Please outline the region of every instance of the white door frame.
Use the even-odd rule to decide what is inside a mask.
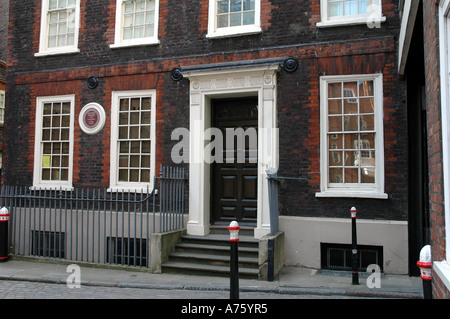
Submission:
[[[278,63],[273,65],[241,68],[229,70],[200,70],[183,72],[183,76],[190,80],[190,140],[189,147],[190,151],[189,166],[189,220],[187,224],[187,233],[193,235],[204,236],[210,233],[210,204],[211,199],[210,166],[205,160],[205,147],[208,143],[204,137],[204,132],[211,126],[211,99],[217,98],[254,96],[258,96],[258,147],[257,226],[254,232],[256,238],[260,238],[270,233],[270,221],[266,172],[267,165],[276,170],[278,170],[278,140],[276,91],[277,73],[280,67]]]

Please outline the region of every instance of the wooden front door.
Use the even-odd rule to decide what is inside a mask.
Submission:
[[[221,130],[223,137],[223,163],[212,162],[211,173],[212,215],[211,224],[229,224],[233,219],[243,225],[256,226],[257,210],[257,186],[258,182],[257,171],[257,139],[258,117],[258,100],[256,96],[251,98],[228,99],[212,100],[212,126]],[[227,151],[227,129],[233,129],[235,133],[237,128],[245,133],[245,145],[242,150],[243,144],[239,144],[238,137],[234,136],[234,149]]]

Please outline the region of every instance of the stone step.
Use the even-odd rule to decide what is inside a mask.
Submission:
[[[173,252],[170,256],[171,261],[185,262],[189,262],[203,264],[209,264],[227,266],[229,267],[230,263],[230,255],[219,255],[195,253],[179,252]],[[254,268],[258,267],[258,257],[238,257],[239,267],[247,267],[249,268],[254,267]]]
[[[163,264],[163,272],[170,273],[175,273],[190,274],[210,276],[229,276],[231,267],[227,266],[206,264],[199,267],[200,264],[169,261]],[[249,268],[239,267],[239,277],[241,278],[258,279],[259,269],[257,268]]]

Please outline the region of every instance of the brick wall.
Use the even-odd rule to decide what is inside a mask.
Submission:
[[[8,28],[9,6],[9,0],[0,0],[0,61],[6,61],[7,50]]]
[[[430,194],[429,199],[429,208],[430,212],[432,257],[433,261],[440,261],[445,259],[445,231],[444,208],[442,153],[441,110],[440,102],[439,39],[438,6],[434,0],[423,0],[424,41],[426,96],[427,120],[428,142],[429,190]],[[435,298],[448,297],[449,293],[437,276],[433,275],[433,294]]]
[[[111,92],[117,90],[157,89],[156,155],[157,169],[161,163],[170,164],[170,152],[176,141],[169,140],[172,130],[177,127],[189,127],[189,82],[185,79],[179,82],[171,81],[170,72],[174,67],[277,57],[296,57],[301,64],[295,73],[280,72],[278,76],[277,102],[280,133],[280,175],[306,177],[308,181],[284,183],[280,193],[281,215],[347,217],[349,207],[357,205],[361,218],[407,220],[407,171],[406,114],[404,84],[396,75],[396,52],[399,21],[395,0],[383,1],[383,11],[387,19],[380,29],[370,29],[365,25],[316,29],[318,1],[261,0],[261,34],[221,39],[206,39],[208,0],[160,0],[159,45],[114,49],[108,47],[114,40],[115,0],[82,1],[79,42],[80,53],[76,54],[35,58],[39,45],[40,0],[12,0],[8,83],[11,93],[7,98],[6,155],[4,159],[6,182],[12,184],[30,184],[32,180],[36,96],[76,93],[75,122],[74,185],[109,186],[109,141]],[[381,73],[384,81],[385,173],[388,200],[315,198],[320,184],[319,142],[320,138],[319,113],[319,75]],[[78,114],[82,107],[89,102],[96,102],[106,107],[107,121],[102,132],[94,136],[83,134],[78,126]],[[101,80],[97,89],[88,89],[86,81],[92,74]],[[18,24],[18,20],[33,21],[28,24]]]

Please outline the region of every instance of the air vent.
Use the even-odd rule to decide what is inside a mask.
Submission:
[[[321,243],[321,265],[322,269],[339,270],[348,271],[352,270],[352,249],[350,244],[343,244]],[[358,259],[359,261],[358,270],[362,272],[366,271],[368,266],[372,264],[378,265],[382,272],[383,268],[383,246],[358,245]]]

